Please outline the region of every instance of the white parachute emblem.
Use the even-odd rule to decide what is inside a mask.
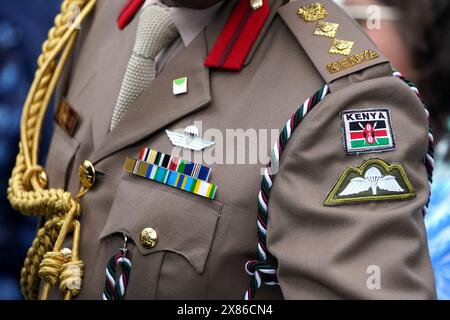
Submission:
[[[171,142],[176,146],[182,147],[196,151],[202,150],[215,144],[215,142],[213,141],[201,139],[199,136],[199,129],[195,126],[189,126],[184,129],[184,134],[180,134],[172,131],[166,130],[166,134],[167,134]]]
[[[404,190],[398,183],[395,177],[390,175],[383,176],[380,171],[376,167],[372,167],[366,171],[365,178],[360,178],[360,177],[352,179],[345,189],[338,196],[344,196],[353,195],[370,190],[371,188],[373,196],[378,194],[378,188],[385,191],[394,192],[404,192]]]

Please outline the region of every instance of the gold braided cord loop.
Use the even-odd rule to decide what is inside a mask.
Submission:
[[[39,272],[39,276],[44,280],[52,285],[54,285],[58,282],[60,273],[62,267],[65,262],[65,258],[64,253],[60,252],[46,252],[40,266]]]
[[[80,260],[72,262],[69,262],[63,265],[60,276],[60,289],[65,295],[68,291],[72,296],[77,296],[80,294],[83,274],[84,268],[84,263]]]
[[[54,27],[49,30],[48,37],[42,47],[42,52],[38,59],[38,68],[35,74],[35,80],[25,105],[22,117],[21,137],[21,141],[27,148],[25,156],[27,164],[37,163],[37,155],[40,135],[39,116],[43,108],[46,109],[44,104],[51,81],[54,75],[55,67],[56,63],[54,53],[63,42],[68,40],[63,39],[68,32],[75,34],[77,30],[70,28],[75,25],[69,20],[73,19],[72,12],[74,8],[83,8],[89,0],[65,0],[62,4],[61,9],[61,13],[56,16]],[[31,156],[27,155],[31,152]]]
[[[26,167],[23,154],[21,149],[16,159],[16,165],[13,170],[12,175],[9,181],[8,196],[13,208],[21,212],[26,215],[34,215],[45,216],[47,217],[55,213],[61,213],[68,212],[71,206],[71,197],[70,193],[56,189],[29,191],[29,180],[25,179],[25,175]]]
[[[38,298],[38,294],[40,279],[37,275],[39,270],[41,261],[46,252],[51,251],[56,240],[59,234],[62,219],[59,217],[54,217],[53,219],[47,220],[43,227],[39,229],[33,242],[31,247],[29,249],[21,273],[21,278],[20,282],[22,290],[22,294],[28,299],[34,300]]]
[[[41,216],[45,223],[38,231],[32,245],[28,251],[21,274],[21,281],[22,293],[26,299],[37,299],[41,276],[45,282],[41,298],[47,299],[50,288],[60,282],[60,286],[67,300],[80,293],[83,267],[83,263],[78,258],[78,246],[80,230],[80,226],[77,220],[81,212],[77,197],[61,189],[49,189],[46,175],[44,170],[38,163],[39,146],[44,117],[58,80],[74,46],[78,31],[75,27],[81,24],[95,7],[96,0],[64,0],[61,7],[61,12],[55,19],[55,24],[48,34],[48,39],[44,42],[41,54],[38,59],[38,67],[31,87],[23,108],[21,123],[21,138],[16,163],[9,181],[8,198],[13,208],[26,215]],[[63,243],[70,232],[74,232],[71,261],[67,261],[67,255],[60,251]]]
[[[72,297],[79,295],[81,291],[83,276],[84,268],[84,264],[78,257],[79,248],[80,228],[80,223],[76,219],[73,223],[73,245],[72,250],[69,255],[65,249],[61,250],[64,254],[67,262],[61,267],[59,279],[60,281],[60,291],[63,292],[65,300],[68,300]]]

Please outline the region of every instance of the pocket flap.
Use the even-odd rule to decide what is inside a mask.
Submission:
[[[108,218],[100,237],[101,239],[117,233],[123,233],[132,239],[143,256],[158,252],[165,251],[176,253],[186,258],[194,268],[197,273],[202,273],[210,250],[220,213],[221,207],[207,206],[204,202],[184,197],[179,194],[180,190],[163,190],[169,186],[159,185],[137,177],[130,176],[123,179],[120,183]],[[140,232],[146,228],[152,228],[157,232],[158,241],[155,247],[151,248],[144,247],[140,241]]]

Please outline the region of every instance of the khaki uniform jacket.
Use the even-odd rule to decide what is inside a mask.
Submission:
[[[261,184],[261,164],[208,164],[212,169],[211,179],[219,188],[215,199],[211,200],[123,172],[126,157],[137,157],[143,146],[170,154],[173,147],[164,130],[182,129],[196,121],[201,121],[202,130],[217,129],[225,134],[227,129],[281,129],[294,112],[317,90],[328,82],[331,93],[308,114],[286,145],[272,189],[269,204],[268,249],[278,261],[279,288],[260,289],[255,298],[318,299],[427,299],[435,297],[434,282],[427,246],[422,209],[428,200],[429,186],[423,161],[428,147],[428,127],[427,116],[420,101],[402,81],[392,76],[392,68],[382,56],[334,74],[327,70],[326,65],[345,57],[327,53],[332,39],[312,35],[316,24],[303,21],[297,14],[298,7],[310,4],[304,0],[288,3],[277,0],[269,1],[271,13],[242,70],[234,72],[206,68],[203,63],[232,11],[235,1],[229,1],[216,19],[184,50],[169,63],[149,87],[135,102],[115,129],[109,133],[110,121],[134,42],[138,18],[121,32],[116,26],[116,18],[124,1],[99,0],[95,11],[82,28],[77,48],[60,84],[60,91],[81,118],[73,137],[56,125],[46,165],[51,187],[65,188],[75,194],[79,188],[78,166],[85,160],[91,160],[97,172],[97,183],[82,199],[80,258],[85,262],[84,281],[80,299],[101,299],[105,281],[105,266],[123,244],[123,233],[130,237],[128,247],[133,263],[126,295],[126,299],[242,299],[250,279],[244,268],[245,261],[256,258],[258,194]],[[374,158],[402,165],[417,195],[413,199],[388,202],[368,202],[330,207],[324,206],[324,200],[347,167],[360,167],[365,160]],[[390,110],[396,148],[388,152],[348,155],[344,148],[340,113],[345,110],[383,108]],[[323,0],[328,12],[327,21],[339,23],[338,37],[355,42],[352,52],[357,53],[370,49],[379,52],[357,25],[331,1]],[[139,242],[140,231],[149,226],[158,233],[158,244],[153,248],[146,248]],[[184,76],[189,78],[189,93],[178,96],[172,95],[172,80]],[[370,265],[381,269],[380,288],[372,291],[368,286]],[[230,159],[239,146],[217,140],[214,149]],[[262,148],[263,154],[270,155],[273,141]],[[51,298],[62,298],[57,289],[53,289]]]

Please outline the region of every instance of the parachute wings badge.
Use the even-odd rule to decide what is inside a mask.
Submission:
[[[173,145],[195,151],[199,151],[212,146],[216,143],[214,141],[206,140],[199,137],[199,129],[195,126],[189,126],[184,129],[184,134],[180,134],[173,131],[166,130],[166,133]]]
[[[338,195],[341,196],[353,195],[371,190],[373,195],[377,195],[378,191],[378,188],[385,191],[396,192],[403,192],[404,190],[399,184],[394,176],[389,175],[383,176],[380,171],[375,167],[371,167],[366,173],[364,178],[359,177],[352,179],[345,189]]]
[[[357,168],[353,167],[346,168],[340,177],[336,185],[328,195],[324,203],[325,206],[336,206],[340,205],[400,200],[405,200],[415,198],[416,194],[406,174],[404,167],[400,164],[389,164],[380,159],[372,159],[363,163],[363,166]]]

